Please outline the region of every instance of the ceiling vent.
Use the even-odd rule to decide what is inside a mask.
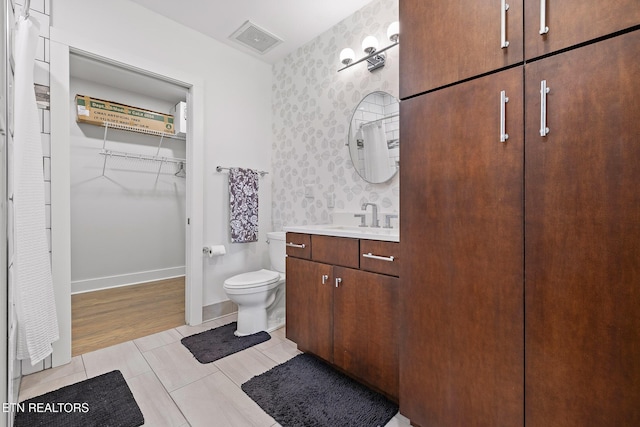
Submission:
[[[283,42],[280,38],[257,26],[249,21],[246,21],[239,29],[229,36],[230,39],[260,54],[264,54]]]

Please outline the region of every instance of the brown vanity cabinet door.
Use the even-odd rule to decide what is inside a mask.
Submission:
[[[516,67],[401,102],[401,126],[403,137],[401,156],[401,272],[400,389],[400,411],[418,426],[521,426],[524,414],[523,213],[523,68]],[[506,109],[506,130],[509,135],[507,142],[500,142],[500,94],[503,89],[509,99]]]
[[[640,30],[531,63],[526,66],[526,174],[525,178],[526,306],[526,425],[532,427],[561,426],[640,426],[640,60]],[[550,89],[546,101],[549,132],[546,137],[540,137],[540,82],[544,79]]]
[[[401,78],[400,83],[400,98],[404,99],[414,95],[512,65],[523,61],[523,0],[505,0],[509,7],[505,12],[505,37],[509,44],[506,48],[501,48],[501,0],[462,0],[454,1],[432,0],[402,0],[399,4],[399,10],[401,30],[400,61]]]
[[[334,288],[334,364],[397,400],[398,394],[398,331],[399,327],[398,310],[398,293],[399,279],[392,277],[346,268],[334,267],[334,279],[340,279],[338,286]]]
[[[310,352],[330,362],[333,362],[333,303],[332,266],[288,256],[286,263],[286,337],[295,342],[300,350]]]
[[[312,255],[312,259],[319,262],[341,266],[355,268],[359,268],[359,239],[317,235],[312,235],[311,239],[313,247]]]
[[[635,0],[525,0],[525,53],[526,59],[534,58],[623,30],[640,24],[640,2]],[[545,9],[544,20],[548,31],[541,36],[541,6],[544,2]]]

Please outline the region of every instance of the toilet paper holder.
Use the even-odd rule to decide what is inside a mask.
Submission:
[[[209,256],[210,257],[224,255],[226,252],[224,245],[213,245],[211,246],[206,246],[202,248],[203,255]]]

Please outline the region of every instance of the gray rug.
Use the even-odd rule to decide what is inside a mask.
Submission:
[[[120,371],[113,371],[21,402],[16,409],[14,427],[50,426],[59,427],[134,427],[144,425],[144,418],[129,388]]]
[[[385,426],[398,412],[398,406],[384,396],[369,389],[339,372],[313,356],[306,354],[302,354],[244,383],[241,388],[266,412],[284,427],[302,426],[307,427],[349,427]]]
[[[267,332],[263,331],[250,335],[241,337],[237,337],[233,334],[237,328],[237,321],[233,323],[183,338],[181,342],[194,356],[201,364],[209,363],[271,339],[271,337]]]

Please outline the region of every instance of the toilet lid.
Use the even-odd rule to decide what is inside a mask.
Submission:
[[[231,288],[245,288],[258,286],[271,284],[279,280],[280,276],[279,272],[263,269],[262,270],[254,271],[241,274],[231,277],[224,282],[224,286]]]

